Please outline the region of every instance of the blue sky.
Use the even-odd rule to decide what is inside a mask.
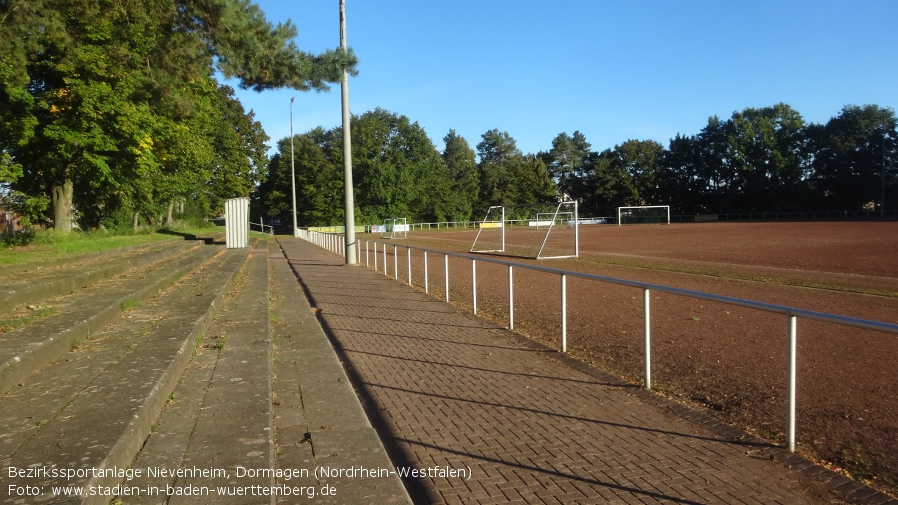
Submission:
[[[494,128],[510,133],[524,153],[547,151],[558,133],[581,131],[596,151],[611,148],[629,139],[656,140],[666,147],[675,134],[696,135],[712,115],[729,118],[734,111],[785,102],[800,112],[807,122],[824,123],[848,104],[898,107],[898,2],[890,0],[744,1],[554,0],[453,0],[346,0],[347,40],[360,59],[358,76],[349,80],[350,111],[357,115],[379,107],[419,122],[439,150],[444,148],[443,138],[452,128],[475,148],[484,133]],[[290,97],[295,97],[293,129],[298,134],[320,125],[328,129],[341,125],[340,87],[335,84],[329,93],[277,90],[260,93],[237,89],[246,110],[252,109],[274,143],[290,133]],[[256,0],[271,22],[292,21],[298,28],[297,46],[313,53],[339,46],[339,0]]]

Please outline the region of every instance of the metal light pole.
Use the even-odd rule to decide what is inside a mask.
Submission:
[[[292,198],[293,220],[293,236],[295,237],[297,233],[297,222],[296,201],[295,178],[294,146],[293,123],[293,114],[292,110],[293,108],[294,98],[292,96],[290,102],[290,129],[291,151],[291,180]]]
[[[356,255],[354,205],[352,171],[349,103],[348,86],[348,72],[344,69],[341,83],[342,99],[343,156],[344,164],[344,204],[345,226],[345,264],[350,265],[357,265]],[[342,49],[346,50],[345,9],[345,0],[340,0],[340,44]]]
[[[882,119],[881,166],[881,194],[880,209],[881,219],[885,220],[885,208],[886,186],[886,166],[885,162],[886,130],[886,113],[883,109]]]

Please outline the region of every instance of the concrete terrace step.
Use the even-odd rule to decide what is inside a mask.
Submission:
[[[143,475],[125,483],[135,489],[135,495],[122,499],[125,504],[237,503],[293,503],[311,501],[315,503],[410,503],[399,477],[372,480],[315,478],[316,466],[386,468],[392,467],[321,327],[314,316],[281,251],[270,241],[269,251],[255,250],[212,322],[206,336],[149,438],[131,466]],[[289,495],[268,496],[264,490],[289,488]],[[321,495],[325,485],[336,494]],[[161,476],[159,469],[172,470]]]
[[[199,242],[178,241],[173,239],[155,243],[129,247],[78,256],[64,260],[54,260],[49,262],[29,263],[8,267],[0,277],[0,312],[12,310],[17,307],[64,295],[75,290],[89,287],[102,280],[122,274],[134,268],[141,267],[182,253],[187,249],[199,247]]]
[[[226,250],[164,292],[129,311],[121,319],[102,331],[94,334],[62,359],[41,369],[29,377],[27,383],[0,396],[0,465],[7,473],[9,468],[63,469],[89,472],[71,479],[50,472],[21,478],[16,475],[4,475],[4,484],[38,487],[44,494],[33,500],[8,495],[6,485],[0,491],[2,503],[23,503],[31,501],[46,503],[109,503],[111,496],[75,497],[52,496],[51,486],[115,486],[123,481],[122,476],[95,474],[90,469],[125,469],[134,459],[191,358],[198,338],[203,334],[217,306],[246,257],[247,250]]]
[[[155,263],[144,264],[142,268],[131,270],[125,274],[98,282],[85,292],[75,293],[53,302],[59,304],[60,308],[58,312],[17,329],[0,334],[0,393],[7,391],[23,381],[33,371],[64,354],[90,334],[105,326],[117,318],[124,304],[138,302],[156,293],[205,262],[216,253],[222,252],[223,248],[215,246],[204,246],[185,249],[180,248],[160,250]],[[172,256],[171,251],[183,253],[178,256]]]
[[[195,357],[186,370],[168,405],[156,423],[154,430],[131,466],[142,471],[141,476],[126,484],[146,492],[124,499],[125,503],[242,503],[248,496],[242,492],[251,486],[270,486],[271,480],[258,475],[237,477],[236,468],[273,469],[273,449],[271,431],[270,372],[270,341],[268,327],[268,271],[267,252],[264,245],[251,252],[244,268],[237,276],[232,290],[220,306]],[[180,469],[206,469],[210,474],[158,475],[154,469]],[[182,496],[184,490],[205,490],[196,495]],[[217,494],[218,487],[232,491],[235,495]],[[229,473],[229,477],[219,476],[217,472]]]

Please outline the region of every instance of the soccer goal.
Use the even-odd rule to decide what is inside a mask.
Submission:
[[[390,218],[383,221],[383,229],[380,235],[381,238],[397,239],[403,239],[407,238],[408,227],[406,218]]]
[[[483,220],[479,224],[479,229],[470,252],[495,254],[540,259],[578,257],[578,234],[577,203],[570,201],[539,204],[532,204],[509,206],[494,206],[489,208]]]
[[[670,224],[670,211],[669,206],[663,205],[658,206],[638,206],[618,207],[618,225],[629,224]]]

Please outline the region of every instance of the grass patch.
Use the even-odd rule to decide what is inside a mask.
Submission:
[[[30,311],[26,315],[0,320],[0,333],[8,332],[27,325],[35,321],[51,315],[57,312],[57,309],[53,307],[38,307],[34,309],[27,309]]]
[[[228,336],[219,336],[218,340],[214,346],[214,348],[220,351],[223,350],[228,340]]]
[[[122,312],[125,312],[139,306],[140,302],[134,297],[130,297],[122,302],[120,307]]]
[[[168,234],[152,232],[129,235],[115,235],[103,232],[74,232],[66,234],[58,233],[52,230],[46,230],[33,235],[33,239],[23,243],[0,240],[0,265],[11,265],[52,260],[96,252],[100,252],[130,246],[140,245],[173,239],[172,235]]]
[[[122,312],[126,312],[141,304],[139,300],[133,296],[122,302]]]

